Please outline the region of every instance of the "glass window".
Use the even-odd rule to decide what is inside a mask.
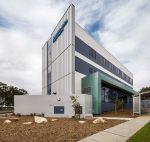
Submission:
[[[132,83],[132,79],[130,77],[130,83]]]
[[[89,48],[89,54],[92,58],[96,59],[96,51],[91,48]]]
[[[112,70],[113,70],[113,64],[109,62],[109,69]]]
[[[89,68],[89,73],[93,73],[93,69],[91,68]]]
[[[123,72],[122,73],[122,78],[124,78],[124,76],[125,76]]]
[[[116,73],[119,74],[119,70],[120,69],[116,68]]]
[[[89,68],[89,72],[90,74],[96,72],[96,70],[91,68]]]
[[[129,81],[129,78],[126,74],[126,80]]]
[[[52,65],[48,66],[48,85],[51,84],[51,66]]]
[[[106,63],[106,61],[104,57],[103,59],[103,65],[107,64]]]
[[[82,93],[85,94],[91,94],[91,87],[86,87],[88,88],[83,88]]]
[[[48,95],[51,95],[51,85],[48,85],[48,89],[47,87],[48,91],[47,89],[48,93],[47,91]]]

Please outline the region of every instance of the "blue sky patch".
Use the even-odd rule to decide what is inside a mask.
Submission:
[[[7,28],[11,27],[13,25],[9,22],[7,22],[9,21],[5,18],[1,16],[0,17],[0,27]]]
[[[98,21],[95,22],[90,24],[86,26],[86,29],[88,33],[90,33],[99,43],[100,38],[98,32],[100,32],[100,28],[101,29],[103,25],[102,22]]]
[[[88,32],[93,33],[99,31],[102,26],[102,23],[99,21],[97,21],[92,24],[87,25],[87,28]]]

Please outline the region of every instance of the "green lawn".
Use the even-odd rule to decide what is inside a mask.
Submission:
[[[148,123],[134,135],[126,142],[150,142],[150,122]]]

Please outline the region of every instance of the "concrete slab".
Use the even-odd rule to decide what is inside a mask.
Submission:
[[[94,117],[92,118],[97,118],[95,119],[100,118],[108,119],[115,120],[127,120],[128,121],[133,119],[135,118],[130,118],[118,117]]]
[[[133,135],[146,124],[150,121],[150,116],[140,116],[142,117],[135,118],[131,120],[115,126],[111,128],[105,130],[101,132],[95,134],[91,136],[79,141],[80,142],[111,142],[109,141],[116,142],[126,142],[129,138],[130,137]]]
[[[97,141],[90,139],[89,137],[84,139],[80,141],[77,142],[95,142]]]
[[[118,135],[125,137],[129,137],[133,135],[135,133],[135,129],[133,132],[133,129],[129,129],[118,127],[113,127],[104,131],[105,132],[106,132]]]
[[[83,140],[85,141],[82,141],[82,140],[78,142],[85,142],[89,140],[91,140],[91,142],[123,142],[127,140],[128,138],[122,136],[111,134],[113,133],[103,132],[105,131],[98,133],[91,136]]]

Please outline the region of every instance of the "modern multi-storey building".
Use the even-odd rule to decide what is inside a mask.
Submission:
[[[133,74],[122,64],[103,47],[90,35],[81,27],[75,22],[75,7],[71,4],[52,33],[49,40],[45,44],[42,50],[42,96],[44,99],[44,96],[50,100],[55,100],[56,97],[57,100],[51,102],[51,106],[55,106],[52,110],[51,114],[67,114],[68,117],[72,115],[71,113],[69,116],[70,110],[67,111],[68,107],[72,106],[66,101],[71,95],[75,95],[79,96],[79,100],[83,107],[83,113],[87,113],[100,114],[105,111],[109,111],[114,109],[114,101],[117,99],[124,100],[124,107],[130,107],[132,103],[132,99],[131,95],[134,94],[133,87]]]

